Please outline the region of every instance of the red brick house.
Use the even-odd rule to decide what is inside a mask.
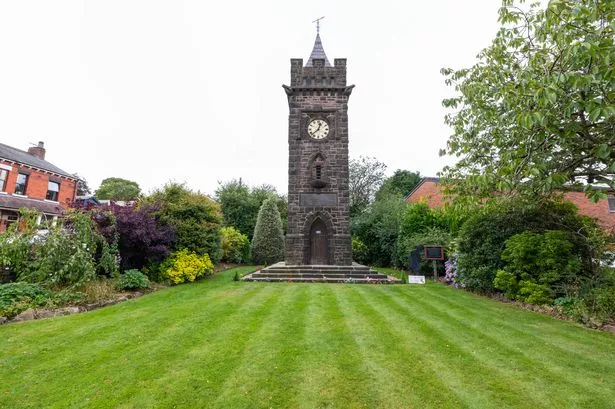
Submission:
[[[41,218],[55,220],[70,203],[74,200],[76,192],[77,178],[45,160],[45,150],[43,142],[39,142],[37,146],[29,148],[27,152],[0,143],[0,231],[5,230],[8,225],[18,220],[18,210],[22,208],[35,209],[41,212]]]
[[[607,198],[594,203],[587,198],[583,192],[570,191],[564,194],[565,199],[576,205],[579,209],[579,213],[594,218],[604,230],[610,233],[615,233],[615,196],[612,192]],[[442,187],[439,183],[439,178],[429,177],[425,177],[421,181],[406,198],[408,202],[413,203],[421,201],[425,202],[430,208],[443,206],[445,202],[442,191]]]

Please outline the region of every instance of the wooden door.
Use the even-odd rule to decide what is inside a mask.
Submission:
[[[312,225],[310,232],[310,264],[315,265],[322,265],[329,264],[328,259],[328,243],[326,227],[323,221],[317,218]]]

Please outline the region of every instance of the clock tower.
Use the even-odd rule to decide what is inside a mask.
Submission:
[[[288,143],[289,148],[288,229],[285,240],[285,265],[327,265],[348,266],[352,264],[351,238],[349,228],[349,212],[348,101],[354,86],[346,86],[346,59],[335,59],[332,66],[325,53],[318,32],[311,55],[305,65],[302,59],[291,59],[290,85],[284,85],[289,105],[289,120]]]

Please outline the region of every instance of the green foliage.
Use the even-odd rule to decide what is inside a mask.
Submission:
[[[221,230],[222,241],[221,248],[222,254],[221,261],[233,263],[243,263],[248,262],[250,253],[250,245],[247,236],[232,227],[223,227]]]
[[[421,180],[420,172],[410,172],[412,171],[397,169],[393,175],[385,180],[375,195],[375,200],[379,200],[385,197],[392,195],[405,198],[418,184]]]
[[[455,239],[460,229],[467,217],[466,212],[456,207],[447,207],[430,209],[426,203],[421,202],[406,205],[401,213],[399,225],[399,233],[397,245],[397,251],[395,255],[395,264],[399,267],[407,266],[409,253],[418,246],[429,245],[429,244],[444,246],[447,250],[451,250]],[[431,267],[423,259],[422,264],[422,270],[426,270]]]
[[[507,240],[516,234],[527,232],[542,234],[549,230],[561,230],[572,246],[570,250],[581,266],[580,270],[584,275],[591,276],[597,273],[600,258],[606,245],[605,239],[597,225],[591,219],[576,215],[576,208],[569,203],[543,202],[529,204],[518,201],[504,201],[495,206],[488,206],[477,212],[463,225],[458,238],[458,267],[459,281],[470,290],[482,292],[490,292],[494,290],[493,283],[496,272],[505,267],[506,261],[501,257],[506,247]],[[556,255],[562,253],[561,233],[555,233],[550,243],[557,247],[551,250],[545,248],[546,255],[550,250],[554,253],[541,268],[545,269],[543,280],[547,280],[548,271],[561,267]],[[573,261],[569,268],[574,270],[576,265]],[[523,248],[520,243],[519,252]]]
[[[502,270],[498,270],[494,279],[493,283],[495,288],[500,290],[504,292],[505,296],[511,300],[515,298],[519,291],[519,284],[515,274],[508,271]]]
[[[11,318],[16,315],[29,308],[35,308],[44,305],[50,295],[49,291],[37,284],[21,282],[14,282],[0,285],[0,316]]]
[[[284,229],[286,229],[288,214],[288,204],[285,196],[279,195],[274,187],[269,185],[263,185],[252,188],[242,182],[242,180],[233,179],[231,181],[221,184],[215,192],[217,200],[220,204],[224,220],[224,225],[233,227],[248,237],[248,241],[252,239],[259,209],[267,198],[274,197],[281,215]]]
[[[608,286],[597,288],[592,291],[591,298],[593,302],[591,306],[595,314],[600,319],[604,321],[615,321],[615,285]]]
[[[349,210],[350,218],[352,219],[358,216],[367,209],[369,205],[374,199],[375,194],[380,188],[385,179],[385,175],[386,165],[371,157],[359,157],[359,159],[351,159],[349,162],[349,201],[350,199]]]
[[[399,232],[400,237],[405,238],[424,231],[429,227],[439,227],[435,211],[429,208],[427,204],[423,202],[407,204],[403,209],[403,211],[400,217]]]
[[[170,183],[147,198],[147,202],[158,205],[158,209],[155,213],[162,224],[170,225],[175,229],[177,238],[175,248],[179,250],[184,249],[200,254],[208,254],[214,262],[219,262],[221,255],[221,238],[220,229],[222,225],[222,216],[219,204],[203,194],[191,191],[184,184]]]
[[[279,211],[273,198],[268,198],[263,203],[259,211],[252,241],[252,260],[258,264],[271,264],[282,260],[284,256],[284,239],[282,227],[282,223]]]
[[[369,264],[370,262],[368,258],[368,247],[359,239],[353,236],[352,241],[352,250],[353,260],[359,263],[364,264]]]
[[[136,182],[116,177],[111,177],[103,180],[99,188],[95,191],[94,196],[98,199],[106,200],[127,201],[137,200],[141,194],[141,190],[139,186]]]
[[[124,272],[120,277],[117,284],[117,288],[123,290],[133,290],[146,288],[150,288],[150,282],[147,276],[146,276],[140,271],[136,269],[132,269]]]
[[[391,195],[375,201],[352,221],[351,228],[353,235],[364,246],[356,249],[358,252],[353,248],[353,257],[356,261],[360,261],[367,264],[381,266],[389,266],[392,264],[396,251],[399,228],[399,217],[402,210],[406,205],[403,199],[397,196]]]
[[[615,51],[615,6],[614,0],[566,0],[550,1],[544,10],[539,10],[540,3],[533,4],[528,10],[518,6],[516,1],[506,0],[500,11],[501,27],[491,45],[478,55],[478,62],[470,68],[461,70],[443,69],[447,84],[453,86],[458,95],[443,101],[443,105],[454,111],[445,118],[453,133],[442,153],[459,157],[455,166],[444,168],[444,177],[455,181],[453,187],[458,199],[473,202],[494,197],[494,192],[499,191],[499,195],[546,196],[572,182],[585,186],[588,196],[596,200],[605,193],[593,187],[600,182],[615,188],[615,146],[612,141],[615,122],[615,94],[613,90]]]
[[[573,245],[569,239],[569,235],[562,231],[550,230],[542,234],[530,232],[520,233],[509,238],[506,242],[506,247],[501,256],[506,265],[507,270],[514,273],[518,278],[552,286],[575,278],[580,272],[581,264],[573,249]]]
[[[533,304],[539,305],[544,304],[551,304],[553,301],[553,292],[548,286],[539,284],[530,281],[522,280],[519,283],[519,291],[517,295],[517,299]]]
[[[12,230],[0,233],[0,266],[3,270],[12,272],[17,280],[33,283],[47,283],[60,286],[75,286],[93,279],[96,275],[97,270],[112,276],[117,272],[117,266],[115,261],[117,252],[111,247],[97,230],[89,215],[81,212],[70,212],[65,217],[64,226],[48,226],[47,230],[38,231],[35,226],[31,226],[28,222],[24,223],[21,231]]]
[[[172,257],[163,264],[162,268],[166,277],[174,284],[178,284],[186,282],[193,282],[199,278],[212,275],[214,270],[214,265],[207,254],[199,255],[184,249],[173,254]]]

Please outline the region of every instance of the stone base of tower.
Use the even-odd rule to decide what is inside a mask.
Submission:
[[[379,273],[366,266],[355,263],[346,266],[326,265],[289,265],[284,262],[280,262],[255,272],[243,277],[243,281],[285,282],[317,282],[340,283],[377,284],[393,284],[402,283],[399,279]]]
[[[351,236],[347,234],[335,234],[328,238],[325,254],[320,258],[320,262],[314,261],[314,245],[309,236],[305,234],[287,234],[285,237],[285,263],[288,265],[308,265],[313,264],[322,265],[349,266],[353,266],[352,255],[352,251]]]

